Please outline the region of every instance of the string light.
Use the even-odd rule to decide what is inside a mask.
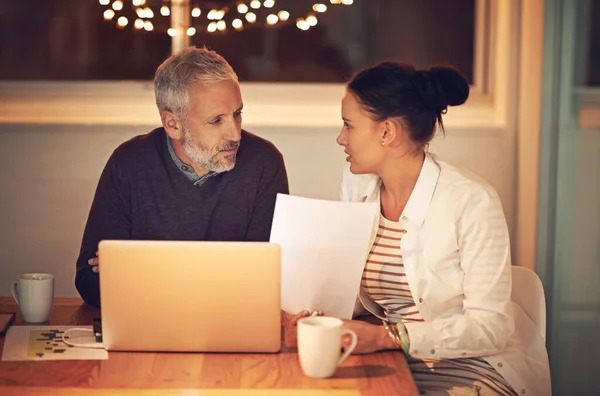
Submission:
[[[256,22],[257,19],[256,14],[255,14],[252,12],[248,12],[245,16],[246,20],[250,23],[252,23]]]
[[[215,16],[215,20],[219,20],[223,19],[224,15],[225,15],[225,11],[223,10],[218,10],[220,11],[216,11]]]
[[[146,4],[146,0],[131,0],[130,4],[134,7],[137,17],[132,26],[137,30],[154,31],[154,24],[149,20],[155,17],[154,11],[159,12],[162,16],[167,17],[171,15],[171,0],[162,0],[162,6],[154,3],[154,9],[148,6],[142,7]],[[256,23],[258,19],[256,13],[250,10],[257,10],[261,8],[270,9],[276,6],[276,0],[237,0],[236,9],[240,16],[231,22],[231,27],[236,30],[243,30],[246,22],[252,24]],[[317,13],[325,13],[329,9],[328,4],[338,5],[353,5],[355,0],[329,0],[327,5],[327,0],[316,0],[312,6],[312,13],[302,18],[296,19],[296,25],[298,29],[306,31],[318,24]],[[99,4],[107,7],[103,12],[104,20],[116,20],[117,27],[122,28],[129,25],[127,17],[117,15],[124,7],[125,0],[98,0]],[[227,30],[227,24],[224,19],[230,10],[228,7],[221,9],[211,9],[207,14],[208,24],[205,29],[210,33]],[[281,9],[277,12],[270,13],[261,23],[272,26],[289,21],[291,15],[288,11]],[[179,34],[191,36],[197,34],[198,22],[193,23],[177,28],[171,27],[166,32],[173,38]],[[191,16],[198,19],[202,13],[200,7],[196,6],[191,10]]]
[[[318,3],[313,5],[313,11],[321,13],[323,13],[327,11],[327,7],[326,5],[321,3]]]
[[[117,23],[119,27],[125,27],[128,23],[128,19],[124,16],[122,16],[118,18],[118,22]]]
[[[289,12],[288,12],[284,10],[280,10],[278,14],[279,19],[284,22],[288,20],[290,16]]]
[[[103,15],[105,20],[110,20],[115,16],[115,12],[112,9],[108,9],[104,11]]]
[[[301,30],[305,31],[309,29],[310,27],[309,23],[305,20],[301,18],[297,20],[296,26]]]
[[[278,16],[273,14],[271,14],[266,17],[267,24],[271,25],[275,25],[279,20]]]
[[[232,21],[232,27],[237,30],[242,30],[243,28],[243,23],[241,19],[237,18]]]

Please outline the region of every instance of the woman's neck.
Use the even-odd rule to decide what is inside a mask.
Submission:
[[[424,161],[425,154],[422,150],[398,158],[392,159],[385,165],[384,170],[378,175],[382,182],[381,196],[382,212],[388,220],[396,220],[400,216],[412,192],[417,181]]]

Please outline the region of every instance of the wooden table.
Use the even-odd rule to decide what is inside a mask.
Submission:
[[[95,361],[50,361],[0,362],[0,395],[126,395],[146,394],[150,395],[257,396],[349,396],[372,395],[418,395],[417,389],[402,352],[385,352],[367,355],[351,355],[338,369],[335,376],[329,379],[312,379],[303,375],[300,368],[295,343],[295,328],[285,328],[284,333],[284,346],[279,354],[153,353],[109,352],[109,360]],[[48,325],[91,325],[93,317],[99,316],[99,310],[84,304],[80,299],[56,298]],[[0,312],[19,312],[12,298],[0,297]],[[14,325],[24,325],[19,313]],[[0,348],[4,347],[4,336],[0,340]]]

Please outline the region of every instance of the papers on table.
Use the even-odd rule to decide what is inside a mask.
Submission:
[[[108,359],[108,352],[103,349],[95,349],[80,347],[73,347],[69,346],[62,341],[62,336],[65,330],[76,327],[74,326],[11,326],[8,331],[4,343],[4,349],[2,355],[2,361],[17,361],[32,360],[36,361],[53,360],[104,360]],[[78,329],[89,329],[90,331],[73,330],[68,333],[67,340],[73,343],[80,344],[89,344],[102,345],[96,342],[91,326],[77,326]]]
[[[370,238],[378,213],[378,205],[374,203],[353,203],[312,199],[278,194],[271,233],[270,242],[277,243],[282,247],[282,309],[293,314],[303,310],[322,311],[326,315],[346,319],[351,319],[360,283],[361,277],[369,249]]]

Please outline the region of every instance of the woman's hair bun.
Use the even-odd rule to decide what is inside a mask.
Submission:
[[[468,98],[470,89],[468,82],[464,76],[451,66],[434,66],[429,71],[440,86],[446,97],[448,106],[457,106],[465,103]]]
[[[464,76],[451,66],[435,66],[427,70],[418,71],[416,77],[419,81],[418,85],[421,96],[427,105],[437,112],[443,113],[448,106],[455,106],[463,104],[468,98],[469,94],[469,85]]]

